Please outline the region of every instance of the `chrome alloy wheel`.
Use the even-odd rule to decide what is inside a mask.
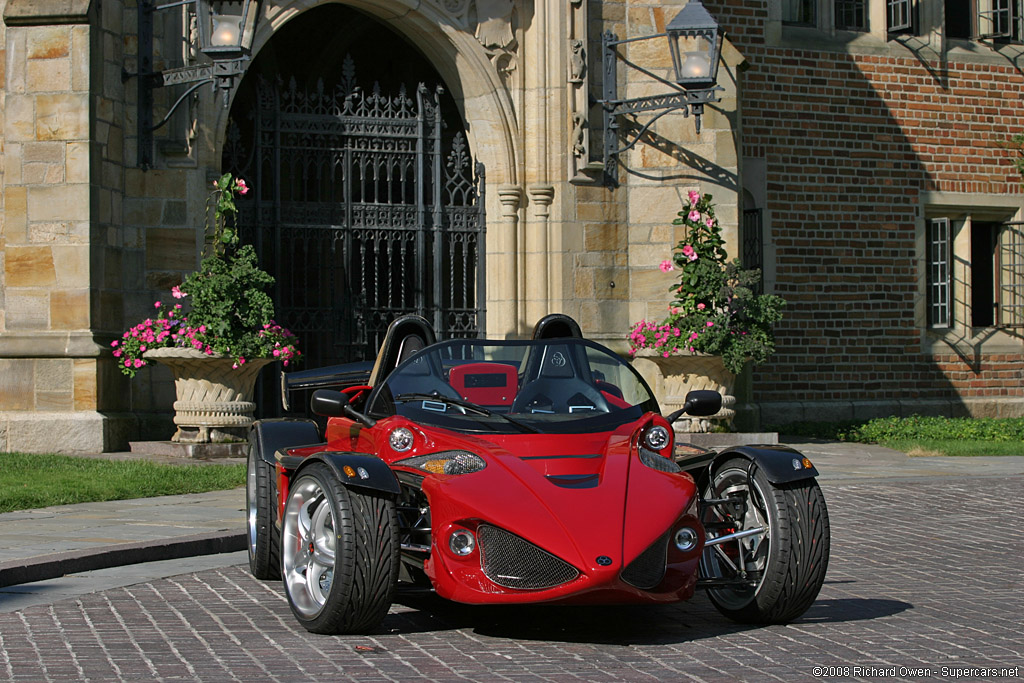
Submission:
[[[282,560],[284,580],[292,604],[296,611],[307,618],[314,618],[321,612],[330,593],[335,571],[337,542],[336,515],[333,504],[315,477],[305,476],[298,479],[290,492],[284,516],[282,532]]]
[[[246,516],[247,520],[247,532],[249,548],[249,557],[252,558],[256,553],[258,534],[257,507],[257,464],[256,459],[251,452],[247,460],[247,475],[246,486],[247,512]]]
[[[766,533],[749,536],[721,545],[710,546],[705,549],[701,559],[702,576],[713,578],[734,579],[743,576],[749,577],[754,584],[747,588],[732,588],[710,589],[717,601],[729,609],[740,609],[751,602],[760,588],[768,565],[770,544],[770,521],[764,513],[766,497],[756,479],[751,490],[746,470],[734,467],[721,470],[715,475],[713,489],[708,492],[707,498],[721,498],[740,497],[746,500],[737,516],[734,510],[730,510],[733,514],[725,515],[719,506],[712,506],[705,513],[704,523],[728,524],[734,526],[725,534],[760,528],[765,529]]]

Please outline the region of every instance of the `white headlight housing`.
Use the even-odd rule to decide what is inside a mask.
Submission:
[[[389,443],[392,449],[397,452],[407,452],[412,448],[414,441],[414,436],[411,430],[404,427],[400,427],[393,430],[389,436]]]
[[[460,556],[466,556],[472,553],[475,547],[475,538],[471,531],[464,529],[458,529],[451,534],[449,541],[449,547],[453,554]]]
[[[646,446],[652,450],[660,451],[670,444],[670,435],[668,430],[664,426],[656,425],[646,430],[643,439]]]
[[[692,550],[696,547],[699,537],[697,533],[694,529],[687,527],[681,527],[676,533],[674,537],[674,542],[677,548],[683,552],[688,552]]]

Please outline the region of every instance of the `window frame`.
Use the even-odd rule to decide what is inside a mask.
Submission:
[[[819,22],[819,18],[821,14],[819,6],[820,0],[784,0],[782,12],[782,23],[787,26],[811,27],[816,28]],[[794,6],[799,7],[805,7],[810,10],[811,18],[789,19],[785,18],[786,9]]]
[[[995,292],[995,327],[1002,329],[1024,329],[1024,221],[1009,220],[1002,222],[996,238],[996,250],[994,268],[996,275],[994,286]],[[1004,273],[1008,273],[1010,277],[1003,279]]]
[[[927,322],[930,329],[951,330],[954,321],[953,308],[952,273],[952,244],[953,222],[948,216],[926,219],[926,274],[927,302]]]
[[[869,32],[870,0],[832,0],[832,9],[833,27],[837,30],[860,32]],[[845,22],[846,17],[860,15],[860,22]]]
[[[950,206],[947,210],[931,211],[924,221],[923,248],[924,325],[927,329],[940,333],[949,333],[956,329],[974,335],[992,330],[1003,331],[1024,329],[1024,220],[1001,211],[995,214],[980,207],[955,209]],[[980,287],[986,292],[982,300],[975,299]],[[980,317],[983,322],[977,325],[979,306],[986,306]],[[985,238],[976,233],[976,229],[982,229],[991,237]]]
[[[916,17],[917,3],[913,0],[887,0],[886,5],[886,26],[888,34],[916,34]],[[903,19],[894,22],[894,18],[897,14],[902,15]]]

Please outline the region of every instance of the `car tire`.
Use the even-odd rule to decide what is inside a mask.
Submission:
[[[813,478],[782,484],[772,484],[763,471],[746,458],[734,458],[725,462],[712,474],[704,497],[709,500],[747,492],[747,503],[733,515],[726,515],[718,504],[710,506],[704,512],[706,526],[727,525],[720,533],[729,533],[729,524],[737,531],[763,526],[769,528],[767,533],[724,543],[716,547],[706,546],[701,559],[701,577],[707,579],[736,579],[741,542],[747,570],[756,583],[748,587],[710,587],[707,594],[715,606],[726,617],[742,623],[775,624],[787,623],[801,616],[815,600],[824,581],[829,557],[830,531],[827,509],[820,488]]]
[[[383,621],[391,605],[398,577],[399,556],[397,512],[393,501],[381,495],[346,488],[331,468],[323,463],[310,463],[291,484],[282,525],[282,571],[287,599],[296,619],[310,632],[321,634],[365,633],[374,629]]]
[[[246,496],[247,500],[247,524],[248,552],[250,571],[255,578],[262,580],[280,579],[280,567],[279,532],[275,524],[275,508],[277,504],[277,492],[275,468],[263,460],[259,452],[256,432],[252,431],[249,437]]]

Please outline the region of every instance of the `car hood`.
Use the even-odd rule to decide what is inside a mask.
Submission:
[[[695,501],[695,485],[689,474],[660,472],[642,464],[636,452],[638,422],[607,433],[564,435],[539,434],[503,435],[496,439],[464,437],[460,446],[483,457],[488,467],[472,474],[427,476],[422,487],[429,499],[434,533],[442,533],[451,525],[479,523],[493,524],[517,535],[572,564],[585,573],[618,571],[662,537]]]

